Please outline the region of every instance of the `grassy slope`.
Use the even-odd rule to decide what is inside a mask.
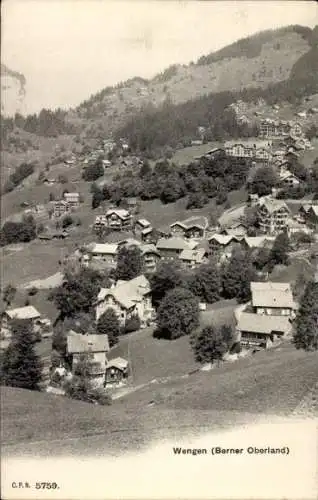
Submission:
[[[100,407],[67,400],[60,397],[33,393],[17,389],[8,388],[2,389],[2,429],[3,453],[40,455],[78,453],[110,453],[148,444],[152,438],[167,438],[172,435],[175,437],[182,432],[193,432],[204,429],[209,430],[250,421],[266,415],[288,415],[318,378],[318,362],[317,353],[307,353],[295,350],[292,346],[286,345],[280,349],[264,352],[209,372],[198,372],[185,379],[164,384],[152,384],[120,400],[115,401],[111,407]],[[150,401],[158,402],[154,407],[147,406]],[[9,443],[16,446],[6,448]],[[41,445],[33,443],[41,440]]]
[[[308,52],[310,48],[308,42],[298,33],[284,29],[273,32],[265,37],[263,45],[256,50],[252,57],[243,50],[238,50],[234,53],[225,51],[222,57],[207,64],[177,65],[175,70],[162,79],[156,78],[148,82],[141,83],[135,79],[131,80],[119,89],[114,89],[106,94],[102,92],[91,99],[82,106],[81,110],[89,109],[93,114],[95,119],[99,119],[100,123],[106,125],[105,110],[107,108],[107,115],[112,117],[114,127],[122,121],[123,114],[128,115],[132,107],[135,112],[145,103],[160,104],[168,95],[176,104],[201,96],[210,92],[217,92],[221,90],[237,90],[251,86],[265,87],[274,81],[278,82],[288,79],[293,65],[300,57]],[[94,119],[86,120],[94,126]],[[140,92],[140,87],[144,87],[144,92]]]

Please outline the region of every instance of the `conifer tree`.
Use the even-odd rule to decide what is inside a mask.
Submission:
[[[12,339],[10,344],[4,353],[2,367],[2,377],[4,385],[32,390],[40,390],[40,385],[42,378],[42,363],[34,348],[34,336],[31,330],[31,324],[16,319],[12,325]]]
[[[299,310],[295,321],[294,342],[297,349],[312,350],[318,350],[318,282],[311,281],[307,285],[303,296],[301,300]]]

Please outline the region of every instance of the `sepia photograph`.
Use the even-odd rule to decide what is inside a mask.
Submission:
[[[318,495],[318,2],[304,0],[3,0],[1,7],[1,203],[0,247],[1,499],[6,500],[52,499],[69,500],[202,500],[262,499],[315,500]]]

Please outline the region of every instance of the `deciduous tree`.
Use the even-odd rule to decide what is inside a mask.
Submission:
[[[172,340],[191,333],[194,329],[198,327],[199,321],[199,310],[198,299],[188,290],[184,288],[178,287],[166,293],[157,311],[157,322],[158,330],[157,335]]]

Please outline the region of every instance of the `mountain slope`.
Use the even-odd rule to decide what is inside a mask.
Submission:
[[[73,120],[87,120],[87,130],[91,129],[92,134],[98,130],[112,130],[123,124],[127,118],[132,116],[143,107],[151,105],[156,107],[163,103],[167,98],[176,104],[185,102],[213,92],[228,91],[236,91],[253,87],[266,88],[272,84],[288,80],[296,62],[311,51],[313,33],[312,29],[299,26],[291,26],[280,29],[262,32],[234,43],[214,53],[200,58],[196,64],[184,65],[173,65],[151,80],[136,78],[130,80],[115,87],[108,87],[81,104],[69,117]]]

